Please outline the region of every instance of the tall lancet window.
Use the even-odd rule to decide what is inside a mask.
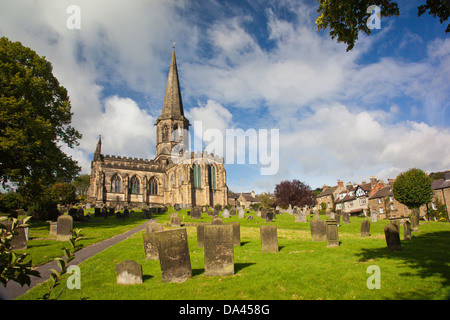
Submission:
[[[216,189],[216,168],[212,165],[208,167],[209,179],[208,181],[211,188]]]
[[[169,128],[168,126],[164,126],[162,130],[162,141],[169,141]]]
[[[112,178],[111,179],[111,192],[121,192],[121,180],[118,174],[114,174]]]
[[[158,185],[157,181],[153,176],[150,180],[149,185],[149,194],[152,195],[157,195],[158,193]]]
[[[137,176],[133,176],[131,180],[131,194],[139,194],[140,192],[140,184],[139,180]]]
[[[194,164],[193,170],[194,180],[194,188],[201,188],[201,166],[197,164]]]

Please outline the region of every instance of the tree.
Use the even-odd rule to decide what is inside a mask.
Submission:
[[[67,204],[65,203],[71,204],[76,202],[76,191],[75,187],[71,184],[67,183],[57,183],[55,184],[54,184],[50,191],[50,196],[52,200],[56,203],[63,204]]]
[[[67,90],[59,84],[58,80],[52,75],[52,64],[29,48],[25,47],[19,42],[12,42],[3,36],[0,40],[0,174],[3,187],[11,183],[18,185],[18,191],[29,200],[36,201],[46,188],[48,188],[56,182],[57,178],[61,181],[70,182],[80,169],[76,162],[60,149],[64,144],[71,148],[78,145],[77,141],[82,135],[71,126],[72,112]]]
[[[90,174],[83,174],[78,176],[73,180],[71,184],[75,187],[76,191],[76,193],[79,199],[83,199],[85,202],[87,198],[87,194],[90,182]]]
[[[432,198],[431,180],[425,172],[420,169],[413,168],[398,175],[393,184],[393,194],[395,199],[409,208],[417,211],[418,208],[423,205],[431,202]]]
[[[316,203],[316,198],[313,192],[309,186],[298,180],[295,179],[291,181],[283,181],[275,186],[275,192],[276,203],[282,207],[286,207],[290,204],[293,206],[297,206],[301,208],[305,206],[309,207],[313,207]]]
[[[380,17],[400,16],[400,12],[397,3],[390,0],[380,0],[376,1],[368,0],[318,0],[319,4],[318,12],[320,14],[316,21],[319,30],[330,27],[330,35],[332,39],[337,38],[337,42],[343,42],[347,44],[347,51],[352,50],[358,37],[359,31],[363,31],[370,36],[371,30],[367,25],[369,18],[373,16],[373,11],[368,8],[372,5],[377,5],[380,10]],[[450,10],[448,0],[426,0],[425,4],[418,6],[418,17],[427,12],[435,17],[438,17],[441,24],[448,19]],[[450,32],[450,25],[448,25],[445,32]]]
[[[263,194],[259,195],[259,199],[262,207],[269,209],[273,207],[274,205],[274,201],[272,196],[268,193],[261,193]]]

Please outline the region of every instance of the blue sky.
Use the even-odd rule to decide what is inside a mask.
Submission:
[[[247,1],[158,0],[146,1],[63,1],[0,0],[0,35],[30,47],[53,64],[54,74],[68,91],[72,102],[73,124],[83,135],[78,148],[64,150],[79,161],[84,173],[88,173],[98,137],[102,135],[103,153],[152,159],[155,155],[156,129],[154,124],[161,111],[173,43],[176,42],[176,53],[185,113],[191,122],[202,121],[204,130],[217,129],[225,135],[226,129],[279,130],[279,167],[276,175],[261,175],[259,164],[226,164],[228,187],[235,192],[272,192],[276,184],[283,180],[299,179],[314,188],[324,185],[336,185],[338,179],[348,182],[360,182],[374,176],[385,181],[414,166],[429,172],[450,169],[450,40],[444,31],[448,22],[443,24],[428,14],[417,18],[417,1],[398,1],[401,16],[381,19],[381,28],[368,36],[361,34],[353,50],[346,53],[346,46],[329,38],[328,30],[318,31],[314,22],[317,17],[317,1],[265,1],[261,0]],[[80,9],[80,29],[69,29],[66,23],[71,14],[66,12],[69,5],[78,5]]]

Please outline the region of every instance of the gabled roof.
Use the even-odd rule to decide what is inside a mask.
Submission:
[[[317,197],[317,198],[330,195],[339,187],[337,186],[333,186],[335,187],[330,187],[323,191],[315,197]]]
[[[380,189],[371,196],[370,195],[369,199],[383,198],[392,196],[393,194],[392,190],[390,186],[387,186]]]

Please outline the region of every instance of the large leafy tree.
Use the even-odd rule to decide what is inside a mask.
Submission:
[[[358,37],[359,30],[369,35],[372,30],[367,26],[367,22],[374,12],[367,9],[372,5],[377,5],[380,10],[380,17],[400,16],[400,11],[396,2],[389,0],[318,0],[319,4],[318,12],[320,14],[316,21],[319,30],[322,29],[330,28],[330,35],[332,39],[337,38],[337,42],[344,42],[347,46],[347,51],[352,50]],[[418,6],[418,17],[427,12],[440,20],[440,24],[448,19],[450,11],[449,0],[426,0],[424,4]],[[450,32],[450,24],[446,29],[446,33]]]
[[[417,209],[421,206],[430,202],[431,202],[432,198],[431,180],[427,174],[420,169],[412,168],[407,171],[400,173],[396,178],[393,184],[393,194],[395,199],[406,206],[411,209]]]
[[[18,42],[12,42],[3,36],[0,40],[0,168],[1,182],[4,187],[11,182],[18,186],[21,193],[29,200],[37,200],[44,190],[49,187],[58,180],[70,182],[80,169],[76,162],[62,151],[61,146],[66,145],[71,148],[79,144],[77,140],[81,138],[81,134],[71,126],[72,113],[69,98],[67,91],[52,74],[52,65],[44,57],[40,57],[37,53]]]
[[[286,207],[290,204],[293,206],[297,206],[301,208],[305,206],[311,207],[316,204],[316,198],[313,192],[309,186],[298,180],[295,179],[291,181],[283,181],[276,185],[274,193],[276,199],[276,203],[281,206]]]

